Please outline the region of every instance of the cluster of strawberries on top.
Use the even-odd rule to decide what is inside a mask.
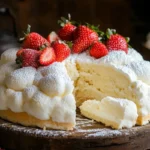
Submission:
[[[70,21],[70,15],[68,20],[62,17],[59,21],[61,27],[57,33],[53,32],[50,33],[46,39],[37,33],[33,32],[30,33],[30,26],[28,26],[27,33],[25,33],[25,37],[20,40],[23,40],[22,47],[17,53],[17,57],[16,62],[21,65],[21,67],[31,66],[37,68],[40,66],[46,66],[51,64],[56,61],[59,62],[65,60],[70,54],[72,50],[72,53],[80,53],[88,49],[90,55],[96,58],[98,58],[102,57],[106,55],[111,51],[116,50],[121,50],[126,52],[127,54],[128,50],[128,39],[127,39],[120,35],[116,33],[116,31],[112,29],[108,29],[105,33],[100,31],[99,28],[92,25],[87,24],[85,25],[75,25],[75,23]]]
[[[67,58],[70,54],[70,49],[67,44],[57,39],[54,40],[56,41],[49,41],[49,36],[48,39],[47,39],[41,36],[40,34],[33,32],[30,33],[30,25],[28,25],[27,33],[25,33],[25,37],[20,39],[23,40],[22,47],[17,53],[16,63],[19,64],[20,64],[21,67],[25,67],[30,66],[37,68],[40,66],[46,66],[51,64],[56,61],[60,62]]]

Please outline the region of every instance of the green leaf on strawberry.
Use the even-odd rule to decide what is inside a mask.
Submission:
[[[31,25],[28,24],[27,26],[27,30],[28,31],[24,32],[23,31],[24,37],[20,38],[19,40],[20,42],[24,41],[26,36],[30,33],[31,29]]]
[[[99,29],[100,27],[100,25],[95,26],[88,23],[86,23],[86,26],[93,30],[94,31],[100,36],[98,37],[103,37],[105,33]]]

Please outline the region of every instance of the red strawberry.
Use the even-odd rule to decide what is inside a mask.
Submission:
[[[53,43],[52,46],[54,48],[56,56],[56,61],[60,62],[66,59],[70,54],[70,48],[68,47],[69,46],[64,43],[59,42],[61,41],[57,41]]]
[[[22,55],[24,51],[30,50],[32,49],[23,49],[23,48],[19,50],[18,51],[16,54],[17,59],[16,57],[16,63],[20,65],[21,65],[22,68]]]
[[[41,65],[47,66],[48,65],[52,64],[55,60],[56,58],[54,50],[52,47],[45,47],[47,48],[43,49],[42,53],[41,53],[39,61]]]
[[[48,36],[47,39],[49,43],[53,43],[52,42],[60,39],[58,35],[57,36],[56,32],[52,31]]]
[[[46,39],[39,34],[35,32],[31,32],[30,34],[30,27],[28,24],[27,34],[25,34],[25,38],[24,38],[20,40],[24,40],[23,41],[22,47],[24,48],[28,48],[38,50],[44,45],[49,46],[50,44]]]
[[[16,55],[17,57],[21,56],[23,52],[25,49],[21,49],[19,50],[18,50]]]
[[[108,51],[105,45],[102,43],[98,41],[94,43],[90,49],[90,55],[96,58],[100,58],[108,54]]]
[[[94,31],[89,28],[89,27],[82,25],[81,25],[76,29],[75,33],[77,34],[73,36],[76,38],[73,42],[73,44],[72,49],[74,53],[79,53],[85,50],[91,46],[95,41],[98,41],[98,34]]]
[[[76,28],[76,26],[75,26],[70,23],[66,23],[58,32],[59,37],[63,40],[70,41],[74,40],[73,39],[73,33]]]
[[[41,52],[42,51],[31,50],[33,49],[28,49],[26,50],[27,49],[23,50],[22,54],[21,55],[22,67],[32,66],[33,67],[37,68],[41,65],[39,63],[39,59]]]
[[[116,51],[119,50],[126,51],[124,52],[128,53],[128,41],[126,41],[126,39],[122,36],[118,34],[116,34],[116,31],[112,29],[108,29],[106,33],[108,38],[108,40],[106,42],[106,46],[110,52],[111,51],[116,50]]]

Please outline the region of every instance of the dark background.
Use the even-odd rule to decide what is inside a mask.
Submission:
[[[100,24],[100,29],[105,30],[109,27],[109,28],[113,28],[117,29],[118,33],[122,34],[123,36],[127,36],[131,38],[130,44],[142,54],[144,58],[150,60],[150,51],[143,46],[146,39],[146,35],[150,32],[150,13],[148,0],[0,0],[0,8],[7,8],[5,13],[0,11],[0,42],[3,38],[3,34],[11,35],[12,33],[17,36],[22,36],[22,30],[25,30],[29,23],[32,27],[32,31],[36,31],[43,35],[43,36],[47,36],[52,30],[58,30],[58,26],[57,21],[61,16],[66,16],[69,12],[71,15],[73,20],[84,22],[88,22],[88,23],[96,25]],[[4,43],[11,44],[10,39]]]

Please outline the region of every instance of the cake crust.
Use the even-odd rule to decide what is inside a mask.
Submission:
[[[76,124],[70,123],[60,123],[52,121],[52,119],[46,120],[40,120],[36,118],[31,116],[24,112],[20,113],[16,113],[11,111],[12,110],[0,110],[0,117],[3,119],[10,121],[14,123],[16,123],[27,126],[39,127],[44,129],[45,128],[57,129],[66,130],[73,130],[73,129],[75,125]]]
[[[138,116],[137,121],[137,125],[144,125],[148,123],[150,119],[150,113],[149,115],[143,116]]]

